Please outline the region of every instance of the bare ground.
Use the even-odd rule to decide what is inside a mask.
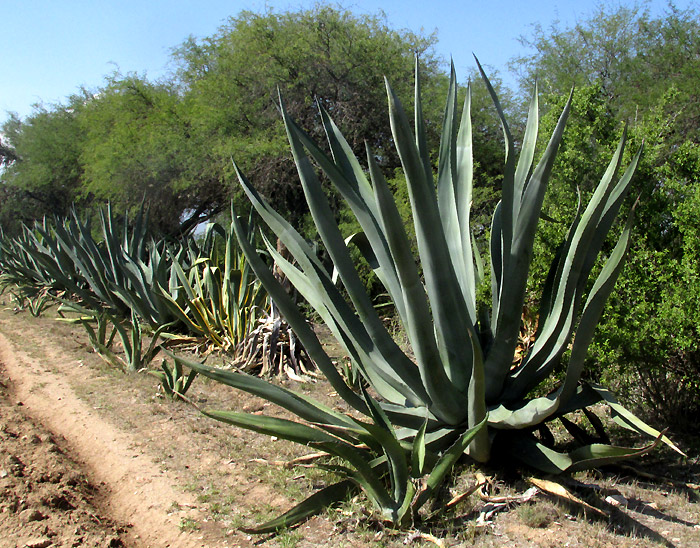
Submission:
[[[300,468],[290,469],[274,464],[306,453],[303,448],[208,420],[190,406],[156,395],[157,380],[144,374],[125,374],[109,368],[87,347],[82,331],[48,317],[36,318],[4,308],[0,315],[0,548],[35,546],[224,547],[261,545],[266,547],[435,545],[456,546],[573,547],[700,546],[700,505],[694,485],[700,482],[697,448],[684,463],[667,454],[651,455],[638,466],[654,473],[674,476],[675,482],[654,481],[620,470],[598,474],[579,475],[572,487],[581,497],[605,510],[607,517],[597,519],[559,501],[539,494],[534,502],[494,514],[485,527],[474,523],[489,507],[474,494],[458,506],[448,520],[437,522],[429,531],[434,537],[385,530],[368,517],[362,498],[275,536],[251,536],[240,530],[274,516],[328,481],[323,472]],[[197,378],[190,395],[198,405],[252,412],[279,413],[260,400]],[[495,473],[495,491],[505,494],[521,493],[529,486]],[[326,384],[294,386],[332,405],[339,405]],[[467,469],[452,483],[453,494],[473,482],[474,470]]]

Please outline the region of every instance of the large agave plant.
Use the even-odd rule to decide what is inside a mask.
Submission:
[[[366,168],[361,165],[326,111],[320,113],[332,155],[328,156],[281,108],[290,143],[311,214],[344,288],[339,289],[310,246],[259,194],[239,170],[238,177],[256,211],[293,255],[295,263],[285,260],[267,240],[266,249],[289,280],[314,308],[344,348],[372,390],[357,395],[339,375],[306,321],[251,245],[239,221],[233,223],[252,268],[339,395],[364,417],[360,420],[338,413],[291,392],[242,375],[189,364],[201,373],[280,404],[299,416],[300,422],[218,411],[206,412],[214,418],[323,449],[346,460],[350,468],[341,468],[349,479],[324,490],[261,531],[290,522],[346,493],[349,482],[359,484],[388,520],[400,521],[419,507],[463,452],[482,463],[496,456],[519,461],[550,474],[594,467],[644,453],[662,440],[675,449],[671,441],[630,413],[604,388],[581,380],[584,358],[605,302],[619,273],[630,240],[631,214],[614,248],[590,284],[591,272],[629,187],[641,150],[621,173],[624,136],[587,207],[579,212],[553,261],[541,294],[538,327],[534,344],[517,366],[513,367],[534,243],[548,181],[570,109],[570,99],[537,165],[533,164],[538,136],[538,100],[534,92],[520,155],[516,162],[514,141],[492,86],[481,71],[503,125],[506,148],[502,198],[493,215],[490,237],[491,305],[480,307],[476,297],[484,269],[470,230],[473,170],[469,91],[460,117],[458,113],[456,76],[453,69],[445,111],[436,178],[427,147],[417,71],[413,130],[396,95],[387,82],[391,127],[408,186],[419,255],[418,267],[391,192],[368,147]],[[352,209],[367,239],[363,254],[392,299],[411,345],[411,356],[401,350],[385,328],[361,282],[312,164],[318,165]],[[655,439],[641,450],[591,442],[607,439],[591,408],[598,403],[608,407],[613,419],[624,427]],[[566,453],[549,444],[548,425],[559,418],[579,445]],[[565,374],[558,387],[544,396],[530,396],[566,357]],[[569,417],[579,410],[589,418],[600,439],[588,439]],[[417,493],[417,478],[428,476]]]

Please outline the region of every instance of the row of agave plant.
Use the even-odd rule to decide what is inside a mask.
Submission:
[[[16,238],[0,238],[0,267],[2,283],[33,304],[54,298],[62,303],[59,310],[66,320],[83,325],[95,350],[107,361],[124,369],[135,371],[147,367],[160,349],[160,339],[196,341],[208,349],[219,349],[232,354],[269,313],[267,294],[255,277],[240,250],[235,235],[216,223],[209,224],[201,238],[188,237],[176,242],[155,241],[147,235],[147,217],[141,212],[132,223],[116,223],[110,207],[100,213],[100,238],[95,239],[89,222],[82,221],[74,210],[67,219],[45,220],[27,228]],[[125,357],[119,356],[110,348],[118,333]],[[142,326],[151,331],[151,341],[147,348],[142,348],[143,335]]]
[[[469,226],[474,172],[469,91],[460,117],[458,113],[456,76],[452,71],[435,175],[427,146],[417,67],[413,130],[401,103],[387,82],[391,130],[408,186],[418,250],[416,259],[391,192],[370,148],[364,168],[326,111],[319,109],[331,155],[326,153],[288,115],[280,99],[283,119],[303,189],[319,234],[343,286],[339,287],[307,241],[257,193],[254,187],[236,167],[239,181],[257,213],[291,253],[293,261],[280,254],[268,239],[263,241],[276,266],[313,308],[345,350],[365,382],[353,386],[340,374],[300,311],[249,240],[244,226],[234,215],[232,224],[249,263],[332,387],[352,411],[343,413],[281,386],[234,371],[222,371],[179,356],[176,362],[212,379],[262,397],[290,411],[296,420],[219,410],[202,411],[214,419],[312,447],[335,458],[325,465],[343,477],[277,518],[254,529],[261,533],[294,524],[361,488],[383,519],[399,526],[420,519],[419,509],[430,499],[458,461],[465,456],[479,463],[514,461],[548,474],[567,474],[644,454],[662,442],[681,452],[666,436],[633,415],[604,387],[582,380],[583,362],[605,302],[622,267],[631,237],[632,212],[601,268],[594,269],[630,184],[642,150],[633,155],[628,167],[622,171],[624,136],[586,208],[580,208],[553,260],[540,297],[537,337],[525,357],[514,365],[533,249],[545,193],[570,110],[570,98],[538,162],[534,164],[538,133],[538,101],[535,89],[519,158],[515,156],[514,140],[492,85],[479,66],[501,121],[506,144],[502,198],[493,215],[489,240],[491,304],[482,304],[476,296],[485,275],[484,263]],[[347,201],[369,242],[363,253],[392,300],[411,346],[404,351],[389,334],[364,288],[322,188],[317,167]],[[607,410],[614,423],[652,439],[642,448],[611,446],[598,413]],[[554,444],[551,430],[559,422],[571,435],[564,448]],[[542,386],[553,373],[565,371],[557,387],[545,394]],[[587,420],[596,435],[582,435],[581,420]]]

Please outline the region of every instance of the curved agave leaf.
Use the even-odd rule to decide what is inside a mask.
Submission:
[[[455,399],[455,395],[466,392],[471,366],[469,353],[464,351],[464,341],[475,328],[469,319],[462,292],[450,256],[449,249],[442,226],[439,208],[432,178],[427,176],[405,114],[399,100],[387,82],[391,125],[397,150],[403,166],[409,192],[420,258],[424,266],[425,284],[432,312],[435,334],[446,378],[432,388],[432,393],[441,395],[445,407],[440,412],[450,424],[458,424],[466,418],[464,410]],[[433,403],[437,405],[442,401],[433,399]]]
[[[393,357],[394,369],[402,381],[421,397],[424,393],[423,386],[417,368],[400,350],[387,331],[377,313],[360,279],[344,241],[316,174],[298,138],[298,132],[294,131],[282,104],[282,114],[288,129],[288,136],[304,192],[317,228],[328,252],[359,317],[380,354]],[[291,247],[290,252],[302,264],[302,268],[308,275],[309,269],[305,268]]]
[[[661,436],[657,437],[653,443],[641,448],[620,447],[604,444],[592,444],[581,447],[569,453],[562,453],[549,448],[538,442],[532,435],[517,431],[513,431],[509,436],[509,448],[517,459],[543,472],[552,474],[569,473],[610,464],[645,454],[657,447],[661,441]]]
[[[554,393],[545,397],[533,399],[516,409],[510,409],[504,404],[493,410],[491,425],[498,428],[528,428],[544,421],[558,411],[560,405],[567,402],[575,393],[583,368],[587,351],[606,301],[611,292],[623,265],[623,260],[629,247],[633,218],[631,213],[625,228],[615,248],[597,278],[590,292],[579,323],[571,354],[562,386]]]
[[[629,430],[652,437],[658,437],[668,446],[682,456],[686,456],[684,452],[677,447],[673,442],[662,433],[645,423],[619,403],[612,393],[607,389],[599,385],[591,384],[591,388],[602,398],[611,409],[613,420],[618,424]]]
[[[285,528],[291,527],[302,521],[321,512],[332,505],[345,499],[358,490],[358,485],[353,480],[345,479],[325,487],[316,492],[288,511],[274,519],[252,528],[241,528],[241,530],[247,533],[258,534],[265,534],[275,532]]]
[[[632,178],[642,151],[640,149],[623,176],[617,184],[614,183],[614,177],[620,165],[625,141],[624,135],[603,178],[571,236],[558,267],[550,312],[544,319],[540,319],[542,329],[532,349],[519,369],[510,375],[504,395],[505,400],[521,397],[551,372],[566,347],[573,330],[572,315],[578,307],[593,261],[599,252],[612,219],[611,212],[616,213]]]
[[[210,367],[198,362],[173,354],[166,349],[165,353],[177,363],[196,371],[200,374],[221,383],[244,391],[260,397],[290,411],[301,418],[310,422],[322,424],[330,424],[352,428],[356,426],[355,422],[345,415],[337,412],[305,396],[269,382],[258,377],[239,372]]]
[[[443,369],[440,354],[434,334],[430,309],[424,287],[421,281],[404,227],[395,202],[384,177],[368,149],[368,160],[375,194],[392,255],[403,291],[404,302],[406,311],[403,323],[406,329],[426,391],[430,399],[426,403],[430,408],[433,401],[440,401],[442,389],[449,382]],[[437,414],[442,412],[438,409],[434,409]]]
[[[517,184],[517,194],[510,198],[505,191],[506,181],[504,181],[504,192],[498,222],[499,230],[490,237],[497,238],[496,249],[503,257],[499,270],[501,276],[507,271],[508,281],[501,284],[491,282],[499,289],[498,298],[494,304],[492,329],[494,340],[486,359],[486,397],[488,402],[494,402],[502,390],[505,379],[509,372],[517,340],[536,230],[541,213],[542,204],[556,154],[563,135],[571,104],[572,96],[570,96],[542,157],[523,189]],[[518,176],[522,177],[529,171],[532,159],[531,152],[534,142],[524,141],[524,151],[518,164]],[[536,97],[532,97],[530,115],[536,114]],[[530,129],[525,138],[536,139],[536,132]],[[506,198],[513,200],[513,205],[509,208]],[[492,253],[495,246],[492,241]],[[507,215],[512,210],[512,217]]]
[[[378,349],[362,324],[333,285],[325,270],[313,269],[308,276],[295,267],[285,259],[266,241],[268,251],[280,269],[300,293],[319,314],[336,338],[343,346],[362,373],[372,384],[377,392],[388,401],[404,404],[408,402],[412,405],[423,406],[425,401],[424,393],[418,395],[405,382],[393,365],[391,355],[387,356]],[[400,351],[397,346],[393,351],[395,355],[399,355]],[[400,354],[402,360],[406,357]],[[320,286],[322,290],[315,290]]]
[[[234,214],[232,224],[242,249],[252,269],[267,291],[271,298],[301,341],[308,353],[336,391],[346,402],[359,411],[367,413],[366,404],[360,397],[355,394],[335,368],[316,336],[297,307],[292,301],[285,290],[274,277],[269,269],[257,254],[255,248],[245,238],[245,231]],[[234,165],[240,180],[253,196],[258,196],[250,185],[246,185],[247,181],[243,175]],[[271,210],[267,211],[263,209],[271,219],[275,219],[275,212]],[[259,205],[264,208],[265,204],[258,200]],[[282,225],[286,230],[287,226]]]
[[[486,432],[487,416],[482,421],[464,432],[458,439],[438,460],[432,469],[423,488],[414,503],[414,507],[419,508],[423,505],[442,482],[446,476],[453,468],[457,461],[465,452],[476,436],[481,432]]]

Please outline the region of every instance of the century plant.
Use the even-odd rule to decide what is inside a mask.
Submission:
[[[161,370],[151,371],[147,372],[160,380],[162,388],[166,395],[172,399],[181,398],[186,394],[197,375],[197,370],[191,370],[188,375],[184,373],[181,364],[176,360],[171,368],[164,358],[161,363]]]
[[[33,230],[24,225],[20,234],[13,239],[0,234],[0,268],[2,275],[0,282],[4,287],[16,286],[40,289],[44,288],[62,291],[81,292],[82,287],[72,259],[66,254],[56,253],[57,249],[55,239],[46,236],[51,232],[45,218],[42,223],[35,223]]]
[[[56,320],[82,325],[95,352],[106,362],[124,371],[133,372],[145,370],[162,349],[159,340],[162,333],[171,328],[172,324],[164,324],[160,326],[153,332],[149,343],[144,350],[143,328],[139,318],[134,312],[131,316],[131,321],[123,321],[104,310],[97,310],[85,308],[74,302],[63,300],[64,304],[59,307],[60,317]],[[123,358],[112,350],[112,344],[117,334],[122,344]],[[65,311],[78,315],[65,317]]]
[[[35,223],[31,229],[25,226],[20,237],[0,241],[3,252],[0,258],[5,283],[14,283],[66,292],[86,305],[95,309],[108,308],[111,314],[128,317],[134,312],[153,328],[172,321],[168,308],[154,288],[157,283],[170,288],[175,279],[169,262],[175,255],[189,266],[189,250],[180,245],[180,252],[173,255],[162,250],[167,247],[165,241],[155,242],[147,236],[145,215],[142,211],[131,226],[125,218],[123,227],[118,226],[109,207],[99,212],[102,240],[94,239],[90,222],[81,220],[74,209],[68,217],[49,223],[46,219]]]
[[[622,267],[631,237],[632,211],[601,268],[593,270],[626,195],[642,151],[638,151],[622,171],[625,134],[585,209],[580,208],[553,260],[542,289],[535,340],[525,356],[514,365],[535,238],[547,186],[571,107],[571,96],[538,162],[534,163],[538,140],[538,103],[536,87],[531,100],[527,124],[517,160],[515,142],[493,87],[478,65],[502,124],[506,148],[501,200],[493,215],[489,241],[491,302],[483,305],[477,297],[484,274],[484,265],[469,225],[474,171],[469,87],[462,113],[458,114],[456,75],[452,69],[435,176],[428,146],[421,104],[419,75],[416,69],[415,122],[413,130],[397,96],[387,82],[391,129],[406,179],[418,249],[418,265],[396,205],[373,152],[367,147],[367,167],[363,167],[326,111],[319,110],[331,153],[327,155],[281,108],[292,152],[313,220],[343,285],[339,289],[307,241],[264,200],[237,167],[238,178],[257,212],[294,257],[294,263],[284,258],[268,240],[265,246],[279,268],[314,309],[342,345],[370,388],[358,395],[345,383],[301,313],[244,235],[241,224],[234,217],[234,225],[251,266],[334,389],[363,419],[342,415],[291,392],[236,373],[219,371],[190,362],[200,373],[264,397],[296,413],[301,422],[208,410],[213,418],[317,447],[347,460],[346,481],[360,485],[386,518],[399,523],[426,501],[425,490],[416,495],[417,478],[427,474],[432,489],[463,452],[481,464],[496,458],[518,461],[547,473],[567,473],[643,454],[662,441],[680,452],[665,436],[630,413],[605,388],[581,379],[588,347],[607,298]],[[411,354],[401,349],[388,333],[358,275],[313,165],[316,164],[349,204],[370,245],[363,247],[364,256],[389,294],[410,343]],[[608,408],[615,423],[655,440],[643,449],[609,445],[600,421],[592,410],[596,403]],[[340,483],[315,495],[271,526],[287,524],[346,493]],[[549,428],[558,418],[574,438],[575,448],[565,452],[553,445]],[[581,410],[599,435],[592,440],[570,418]],[[563,375],[554,389],[542,396],[542,384],[563,368]]]
[[[157,283],[156,288],[171,314],[181,322],[189,333],[205,338],[211,346],[230,352],[252,331],[267,308],[267,294],[255,277],[245,257],[240,251],[233,229],[226,232],[219,224],[211,223],[205,233],[204,244],[190,267],[184,269],[176,255],[172,257],[172,273],[168,288]],[[223,264],[218,264],[214,237],[215,233],[224,239],[225,248]]]

